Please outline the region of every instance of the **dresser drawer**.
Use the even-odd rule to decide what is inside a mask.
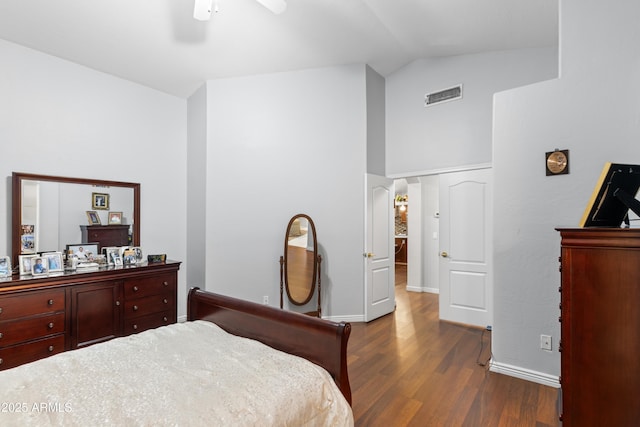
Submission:
[[[170,291],[175,291],[177,282],[175,273],[162,274],[162,275],[125,281],[124,290],[125,299],[144,297],[150,295],[155,295]]]
[[[60,335],[49,338],[28,343],[0,349],[0,370],[6,369],[47,357],[64,351],[65,347],[65,339],[64,335]]]
[[[0,298],[0,321],[10,320],[40,314],[51,313],[65,310],[65,293],[64,289],[57,289],[51,290],[24,293]]]
[[[153,313],[170,310],[175,310],[176,306],[175,297],[175,293],[167,293],[160,295],[153,295],[148,297],[131,300],[125,302],[125,319],[129,319],[134,317],[138,317]]]
[[[148,315],[125,320],[124,331],[125,335],[141,332],[150,329],[174,323],[176,323],[176,315],[175,310],[169,310],[163,312],[155,313]]]
[[[65,328],[64,322],[65,318],[64,313],[54,314],[21,319],[17,320],[0,322],[0,348],[16,344],[22,342],[64,332]]]

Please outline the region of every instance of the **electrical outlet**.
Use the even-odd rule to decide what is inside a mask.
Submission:
[[[264,305],[268,305],[269,303],[269,297],[267,296],[263,296],[263,303]]]
[[[540,335],[540,348],[544,350],[548,350],[551,351],[552,349],[552,339],[550,335]]]

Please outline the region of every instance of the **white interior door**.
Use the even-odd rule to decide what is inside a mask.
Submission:
[[[440,211],[440,295],[439,299],[440,319],[465,324],[485,327],[493,323],[492,203],[492,172],[489,168],[471,171],[449,173],[440,175],[439,201]]]
[[[392,312],[395,308],[395,298],[394,239],[395,227],[393,214],[394,185],[393,180],[377,175],[367,174],[365,179],[366,183],[366,209],[364,257],[365,269],[365,318],[367,322]]]

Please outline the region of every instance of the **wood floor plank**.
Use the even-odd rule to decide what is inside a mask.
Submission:
[[[376,427],[429,426],[468,426],[472,427],[501,426],[550,427],[559,425],[557,407],[558,389],[491,372],[484,366],[491,356],[491,333],[480,329],[438,321],[438,294],[406,292],[406,270],[397,264],[396,295],[397,307],[394,313],[368,323],[354,323],[349,343],[348,360],[353,396],[353,409],[356,426]]]

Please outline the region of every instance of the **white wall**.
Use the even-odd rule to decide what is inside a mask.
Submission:
[[[561,79],[497,94],[495,98],[494,149],[495,199],[495,318],[492,347],[496,370],[542,379],[556,380],[560,370],[558,309],[560,276],[558,259],[560,238],[554,227],[577,226],[604,163],[608,161],[640,164],[640,58],[638,26],[640,19],[640,2],[629,0],[610,2],[591,0],[562,0],[561,5]],[[556,148],[570,150],[570,175],[545,177],[543,154]],[[539,334],[548,334],[553,336],[553,353],[539,350]]]
[[[185,267],[189,280],[188,287],[204,287],[206,283],[206,269],[207,265],[206,252],[206,215],[207,151],[207,94],[206,83],[188,98],[188,138],[187,161],[187,186],[186,190],[187,198],[187,238],[188,242],[187,255],[189,262]]]
[[[424,175],[476,165],[490,164],[492,160],[492,97],[495,92],[557,77],[557,48],[540,48],[486,53],[415,61],[387,77],[386,84],[386,118],[387,122],[386,149],[386,171],[388,176],[395,177]],[[426,93],[443,89],[463,83],[463,99],[424,108],[424,97]]]
[[[207,114],[208,118],[206,236],[207,270],[206,289],[259,302],[267,295],[272,306],[279,306],[279,257],[283,255],[286,226],[294,214],[307,213],[315,223],[322,261],[323,316],[337,318],[363,315],[364,176],[366,169],[367,126],[366,121],[366,66],[355,65],[207,81]]]
[[[13,171],[65,176],[136,182],[141,183],[141,243],[145,253],[167,253],[169,258],[184,261],[186,257],[186,101],[142,86],[4,41],[0,41],[0,137],[2,149],[0,157],[0,176],[5,179],[0,189],[0,224],[7,224],[0,231],[0,254],[10,254],[11,222],[9,211],[11,197],[10,178]],[[179,275],[179,315],[185,314],[185,275],[183,271]],[[92,210],[88,200],[86,210]]]

